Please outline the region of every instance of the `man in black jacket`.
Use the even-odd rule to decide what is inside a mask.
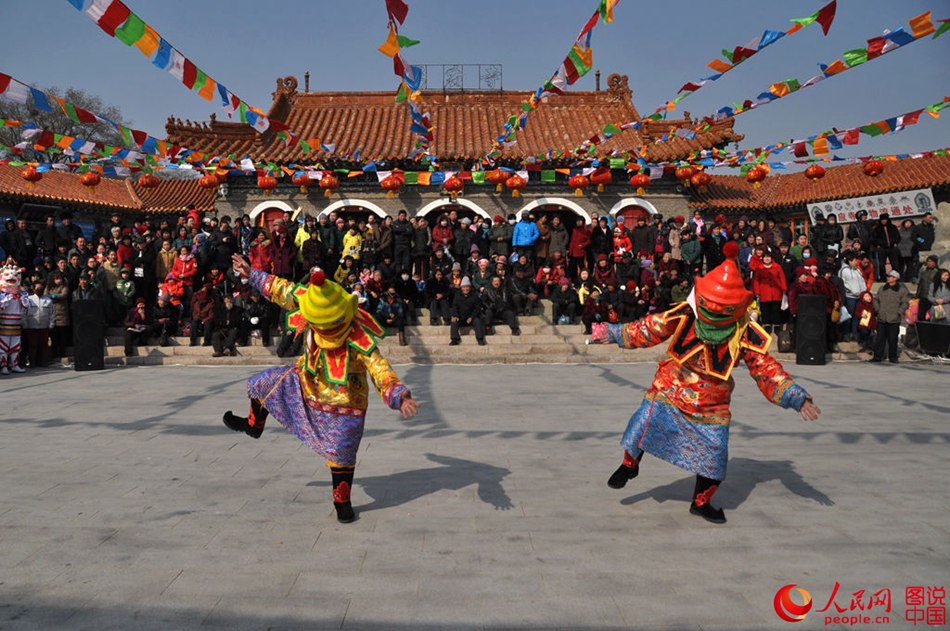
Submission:
[[[888,260],[892,269],[898,269],[899,253],[897,245],[901,238],[897,227],[892,224],[888,212],[880,215],[878,224],[873,227],[871,239],[874,249],[877,253],[878,265],[876,269],[878,280],[886,281],[886,272],[885,265]]]
[[[522,265],[519,260],[519,264],[514,266],[514,275],[509,281],[508,285],[512,299],[515,312],[522,315],[532,315],[537,307],[539,298],[539,293],[531,274],[530,274],[526,265]]]
[[[485,329],[481,311],[482,305],[479,296],[473,293],[470,280],[466,277],[460,282],[460,290],[454,297],[450,313],[451,320],[450,333],[451,338],[450,345],[455,346],[461,343],[459,328],[463,326],[472,326],[479,345],[485,345]]]
[[[394,256],[394,262],[398,271],[411,271],[414,228],[407,218],[407,214],[405,210],[400,210],[397,215],[397,219],[393,223],[391,228],[393,240]]]
[[[240,337],[243,346],[248,345],[251,333],[255,330],[259,331],[263,346],[269,347],[271,343],[271,332],[270,305],[262,299],[258,291],[252,290],[243,310],[243,325]]]
[[[159,294],[156,305],[152,313],[153,329],[153,334],[160,338],[160,345],[164,347],[170,345],[170,337],[175,335],[178,325],[179,312],[178,308],[170,304],[168,295],[163,294]]]
[[[847,233],[847,237],[849,241],[860,240],[865,250],[868,251],[871,246],[871,225],[867,220],[868,214],[866,210],[859,210],[856,214],[856,221],[850,224]]]
[[[485,310],[485,325],[494,333],[495,320],[501,320],[509,326],[513,335],[517,336],[521,334],[511,294],[508,288],[504,286],[500,277],[496,276],[491,279],[491,285],[481,295]]]
[[[212,337],[213,357],[222,357],[226,351],[232,356],[237,355],[235,346],[243,320],[243,309],[233,304],[233,297],[229,294],[225,294],[222,301],[216,305],[214,331]]]

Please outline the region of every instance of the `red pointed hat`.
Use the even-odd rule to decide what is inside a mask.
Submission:
[[[699,309],[696,316],[709,324],[726,325],[734,323],[745,314],[754,297],[746,288],[737,264],[738,247],[735,242],[727,242],[722,250],[727,260],[695,281],[697,305],[707,310],[722,315],[729,315],[729,319],[712,321],[706,318]]]

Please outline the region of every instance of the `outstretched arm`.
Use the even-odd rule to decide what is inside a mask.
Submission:
[[[762,393],[771,402],[786,409],[790,408],[800,412],[802,419],[808,421],[816,421],[821,413],[820,408],[814,404],[810,395],[805,389],[795,383],[790,375],[786,372],[778,361],[769,355],[746,349],[743,355],[743,359],[747,365],[751,375]]]
[[[591,341],[595,343],[615,343],[624,348],[647,348],[658,344],[672,335],[680,319],[668,319],[664,313],[659,314],[652,314],[634,322],[625,324],[606,324],[596,323],[592,325],[592,336]]]
[[[291,311],[297,308],[296,300],[293,295],[296,284],[271,274],[258,270],[251,269],[249,264],[240,256],[235,253],[232,257],[233,270],[244,278],[249,278],[252,286],[260,292],[261,296],[286,310]]]
[[[384,402],[390,409],[400,410],[406,419],[413,417],[418,412],[419,406],[418,402],[411,398],[411,394],[408,388],[400,382],[398,377],[388,362],[376,348],[368,356],[364,355],[360,356],[377,391]]]

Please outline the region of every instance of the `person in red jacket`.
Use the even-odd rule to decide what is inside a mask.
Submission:
[[[432,228],[431,243],[434,252],[440,246],[447,252],[451,251],[451,246],[455,239],[453,227],[449,223],[448,216],[443,215],[439,220],[437,224]]]
[[[874,337],[877,327],[877,318],[874,306],[873,296],[870,291],[865,291],[860,294],[853,317],[857,324],[857,331],[858,341],[862,350],[867,351],[871,351]]]
[[[633,247],[632,241],[624,229],[618,226],[614,230],[613,242],[614,246],[614,252],[613,257],[615,263],[619,263],[621,260],[624,253],[632,251]]]
[[[184,297],[183,302],[186,307],[186,311],[190,307],[192,298],[194,291],[194,286],[198,273],[198,267],[196,258],[191,252],[189,246],[182,246],[172,268],[172,273],[176,278],[180,279],[184,288]]]
[[[273,273],[273,258],[270,247],[271,243],[263,233],[259,233],[255,241],[251,246],[249,252],[249,256],[252,269],[268,273]]]
[[[750,270],[752,274],[752,288],[760,307],[761,315],[761,324],[771,334],[776,326],[781,324],[782,317],[781,308],[782,299],[788,290],[784,273],[781,267],[775,263],[770,252],[765,251],[761,257],[754,255],[750,260]]]
[[[293,272],[296,253],[297,249],[286,225],[281,222],[276,223],[276,227],[272,234],[270,250],[273,260],[273,274],[287,280],[293,280]]]
[[[576,280],[579,276],[581,270],[586,269],[586,262],[588,250],[591,244],[591,232],[583,218],[578,217],[568,245],[568,256],[570,261],[568,269],[572,280]]]

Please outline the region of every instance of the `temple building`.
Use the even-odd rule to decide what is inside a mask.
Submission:
[[[281,165],[320,165],[326,169],[357,170],[356,177],[341,176],[341,186],[328,200],[317,185],[303,193],[285,177],[277,188],[266,193],[256,188],[256,179],[238,174],[229,177],[216,202],[218,211],[234,215],[250,214],[255,220],[299,207],[309,214],[328,212],[387,215],[405,208],[412,216],[456,210],[462,215],[487,217],[534,210],[590,219],[591,213],[637,215],[687,213],[688,198],[674,179],[655,180],[646,195],[637,197],[624,168],[613,169],[613,183],[597,194],[592,186],[584,197],[575,197],[567,184],[568,174],[559,172],[553,181],[542,181],[543,172],[570,167],[568,159],[538,160],[527,166],[529,182],[519,199],[507,191],[496,194],[494,184],[473,184],[471,171],[488,151],[508,117],[519,112],[531,93],[515,91],[423,91],[424,108],[430,112],[434,138],[429,151],[438,158],[438,170],[456,171],[465,184],[464,192],[455,200],[439,186],[406,185],[394,199],[386,196],[375,174],[358,172],[362,165],[348,157],[358,155],[386,163],[379,169],[428,170],[419,162],[405,158],[415,150],[407,107],[394,101],[394,92],[299,92],[296,77],[279,78],[267,116],[285,123],[303,139],[318,138],[336,148],[331,155],[319,149],[306,155],[295,145],[288,145],[271,133],[259,134],[246,125],[216,120],[201,124],[169,119],[166,129],[169,141],[199,151],[239,159],[248,154],[256,161]],[[625,75],[609,75],[606,90],[568,92],[540,105],[513,146],[505,147],[497,164],[521,169],[525,159],[545,155],[553,149],[572,148],[601,130],[606,123],[641,120]],[[652,141],[676,128],[692,129],[696,125],[687,112],[685,118],[646,123],[641,129],[617,133],[598,146],[598,153],[647,147],[644,158],[649,162],[684,159],[698,149],[722,148],[743,138],[733,130],[733,119],[726,119],[690,139],[680,138],[654,145]]]

